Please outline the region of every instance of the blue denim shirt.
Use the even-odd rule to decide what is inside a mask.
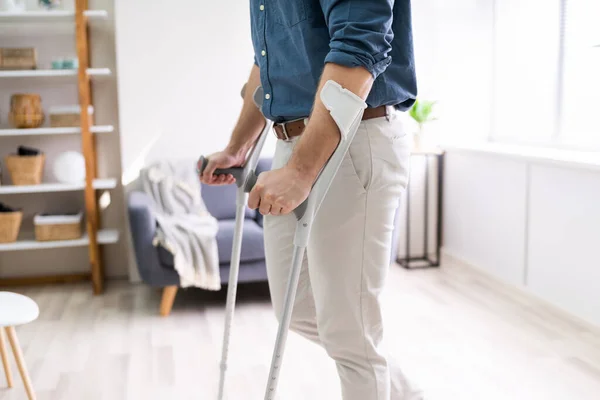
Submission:
[[[417,94],[413,51],[410,0],[250,0],[252,37],[255,54],[255,63],[260,67],[260,75],[265,94],[263,113],[266,117],[277,122],[307,117],[311,111],[320,77],[325,63],[333,63],[350,67],[363,66],[373,74],[375,81],[367,100],[368,106],[393,105],[402,110],[409,109]]]

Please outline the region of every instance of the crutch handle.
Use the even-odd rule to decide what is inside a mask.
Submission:
[[[252,171],[248,174],[246,182],[239,182],[243,177],[244,167],[231,167],[233,168],[220,169],[216,169],[214,175],[229,174],[233,175],[240,185],[243,185],[243,192],[250,193],[256,184],[258,177],[256,173]],[[308,200],[306,200],[293,211],[297,218],[300,219],[304,216],[308,205]],[[198,173],[202,175],[208,163],[208,158],[201,156],[198,162]]]
[[[242,167],[231,167],[233,168],[217,169],[214,171],[214,175],[226,175],[231,174],[237,180],[241,179],[243,174],[244,168]],[[202,175],[208,164],[209,160],[207,157],[201,156],[198,161],[198,171],[199,175]]]

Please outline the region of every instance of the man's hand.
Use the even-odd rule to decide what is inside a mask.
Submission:
[[[280,169],[261,173],[255,186],[249,196],[248,206],[252,209],[258,209],[262,215],[283,215],[288,214],[300,205],[308,196],[312,186],[313,180],[304,176],[298,171],[293,168],[287,166]]]
[[[235,179],[231,174],[223,175],[214,175],[215,169],[221,169],[241,166],[244,161],[244,157],[236,153],[231,152],[226,149],[226,150],[212,154],[208,158],[208,163],[203,173],[200,178],[202,183],[212,185],[226,185],[235,183]],[[202,166],[198,165],[199,169]]]

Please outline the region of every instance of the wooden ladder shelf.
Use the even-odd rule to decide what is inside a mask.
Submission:
[[[0,188],[0,195],[83,190],[85,205],[86,235],[79,239],[55,242],[37,242],[33,240],[20,240],[14,243],[0,243],[0,251],[19,251],[61,248],[88,247],[90,268],[89,272],[54,275],[0,278],[0,286],[29,285],[55,283],[67,283],[85,280],[91,280],[94,294],[101,294],[104,290],[104,271],[100,246],[118,241],[118,231],[108,229],[100,230],[100,214],[97,190],[114,189],[117,185],[117,179],[99,179],[97,171],[98,164],[96,138],[96,133],[109,133],[113,131],[113,126],[95,126],[90,108],[92,104],[92,76],[108,76],[112,72],[107,68],[90,68],[90,19],[107,18],[108,12],[100,10],[88,10],[88,0],[75,0],[75,11],[25,12],[21,15],[0,15],[0,22],[11,22],[20,23],[24,21],[35,22],[39,20],[73,21],[74,16],[75,28],[76,48],[79,67],[76,73],[80,111],[80,128],[50,128],[46,127],[34,129],[0,129],[0,136],[23,136],[81,134],[81,150],[85,160],[86,175],[84,184],[45,183],[41,185],[29,186],[10,186]],[[20,79],[32,77],[39,79],[47,78],[58,79],[75,79],[75,70],[34,70],[32,71],[5,71],[0,74],[1,79]]]

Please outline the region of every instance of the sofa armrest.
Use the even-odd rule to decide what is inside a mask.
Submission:
[[[131,231],[137,265],[140,275],[145,282],[151,285],[158,286],[179,285],[179,278],[177,274],[174,270],[164,268],[159,261],[157,250],[153,243],[156,232],[156,219],[152,211],[151,200],[145,193],[137,191],[132,191],[128,198],[128,212]]]

